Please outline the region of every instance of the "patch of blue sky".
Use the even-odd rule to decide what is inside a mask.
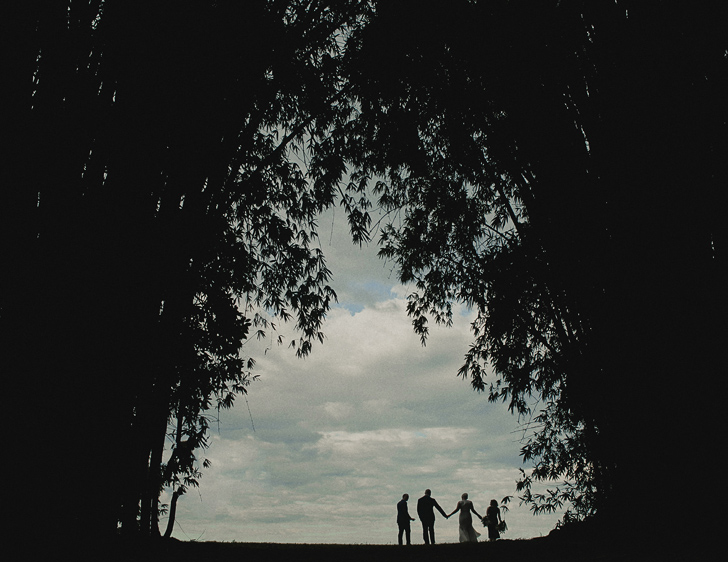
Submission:
[[[384,283],[374,280],[359,282],[353,282],[349,283],[345,290],[336,290],[339,294],[339,301],[335,306],[349,311],[352,315],[362,311],[366,307],[395,298],[397,296],[392,285]]]
[[[471,316],[474,312],[474,309],[470,307],[467,306],[463,306],[459,308],[459,315],[462,317],[467,317]]]
[[[338,308],[343,309],[348,311],[352,316],[364,310],[365,306],[363,304],[350,302],[338,302],[331,308]]]

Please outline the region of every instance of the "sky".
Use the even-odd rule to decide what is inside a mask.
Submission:
[[[409,513],[416,518],[416,501],[428,487],[446,513],[452,512],[464,491],[482,516],[490,501],[511,495],[505,538],[529,538],[547,535],[563,513],[535,516],[516,498],[515,483],[523,466],[519,453],[523,431],[516,416],[509,413],[505,404],[493,404],[456,374],[472,339],[469,328],[472,312],[459,308],[452,328],[431,326],[431,335],[423,348],[406,314],[407,288],[400,285],[392,266],[377,258],[375,242],[361,248],[349,240],[343,211],[327,213],[320,222],[321,246],[327,258],[339,302],[329,313],[323,330],[327,339],[302,360],[294,351],[271,340],[246,342],[244,352],[257,360],[253,373],[260,376],[231,410],[221,412],[219,424],[212,424],[210,446],[197,457],[210,459],[212,466],[204,470],[199,489],[192,489],[179,500],[173,536],[181,540],[284,543],[397,544],[396,505],[404,493],[409,494]],[[446,520],[438,514],[435,526],[437,543],[459,542],[457,515]],[[412,522],[412,543],[423,543],[419,520]],[[284,325],[279,331],[293,340],[293,327]],[[163,531],[168,521],[162,517],[160,527]],[[486,540],[487,531],[476,526]]]

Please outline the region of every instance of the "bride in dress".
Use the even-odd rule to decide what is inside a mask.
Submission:
[[[471,511],[480,519],[482,518],[475,509],[472,502],[468,498],[468,494],[463,492],[461,501],[458,502],[454,511],[447,516],[448,518],[460,510],[459,521],[459,538],[460,542],[477,542],[477,538],[481,535],[473,528]]]

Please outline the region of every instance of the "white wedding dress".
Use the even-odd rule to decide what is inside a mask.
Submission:
[[[459,542],[477,542],[477,540],[480,535],[473,527],[471,511],[473,506],[472,502],[468,500],[462,500],[458,502],[458,507],[460,508],[459,521]]]

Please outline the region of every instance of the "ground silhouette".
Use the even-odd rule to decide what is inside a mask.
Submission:
[[[73,554],[75,559],[102,560],[112,562],[173,560],[177,562],[223,562],[243,560],[258,562],[297,560],[310,560],[318,562],[368,562],[372,560],[379,562],[435,562],[464,558],[500,562],[557,562],[644,561],[659,560],[665,562],[688,560],[704,561],[718,559],[720,550],[708,548],[707,543],[697,542],[692,544],[667,541],[661,542],[629,540],[616,536],[611,539],[604,538],[595,541],[594,537],[553,534],[547,537],[513,540],[505,539],[493,542],[436,544],[432,545],[416,544],[409,546],[353,544],[290,544],[268,543],[202,542],[186,542],[170,539],[132,544],[126,541],[113,547],[87,544],[78,548]]]

